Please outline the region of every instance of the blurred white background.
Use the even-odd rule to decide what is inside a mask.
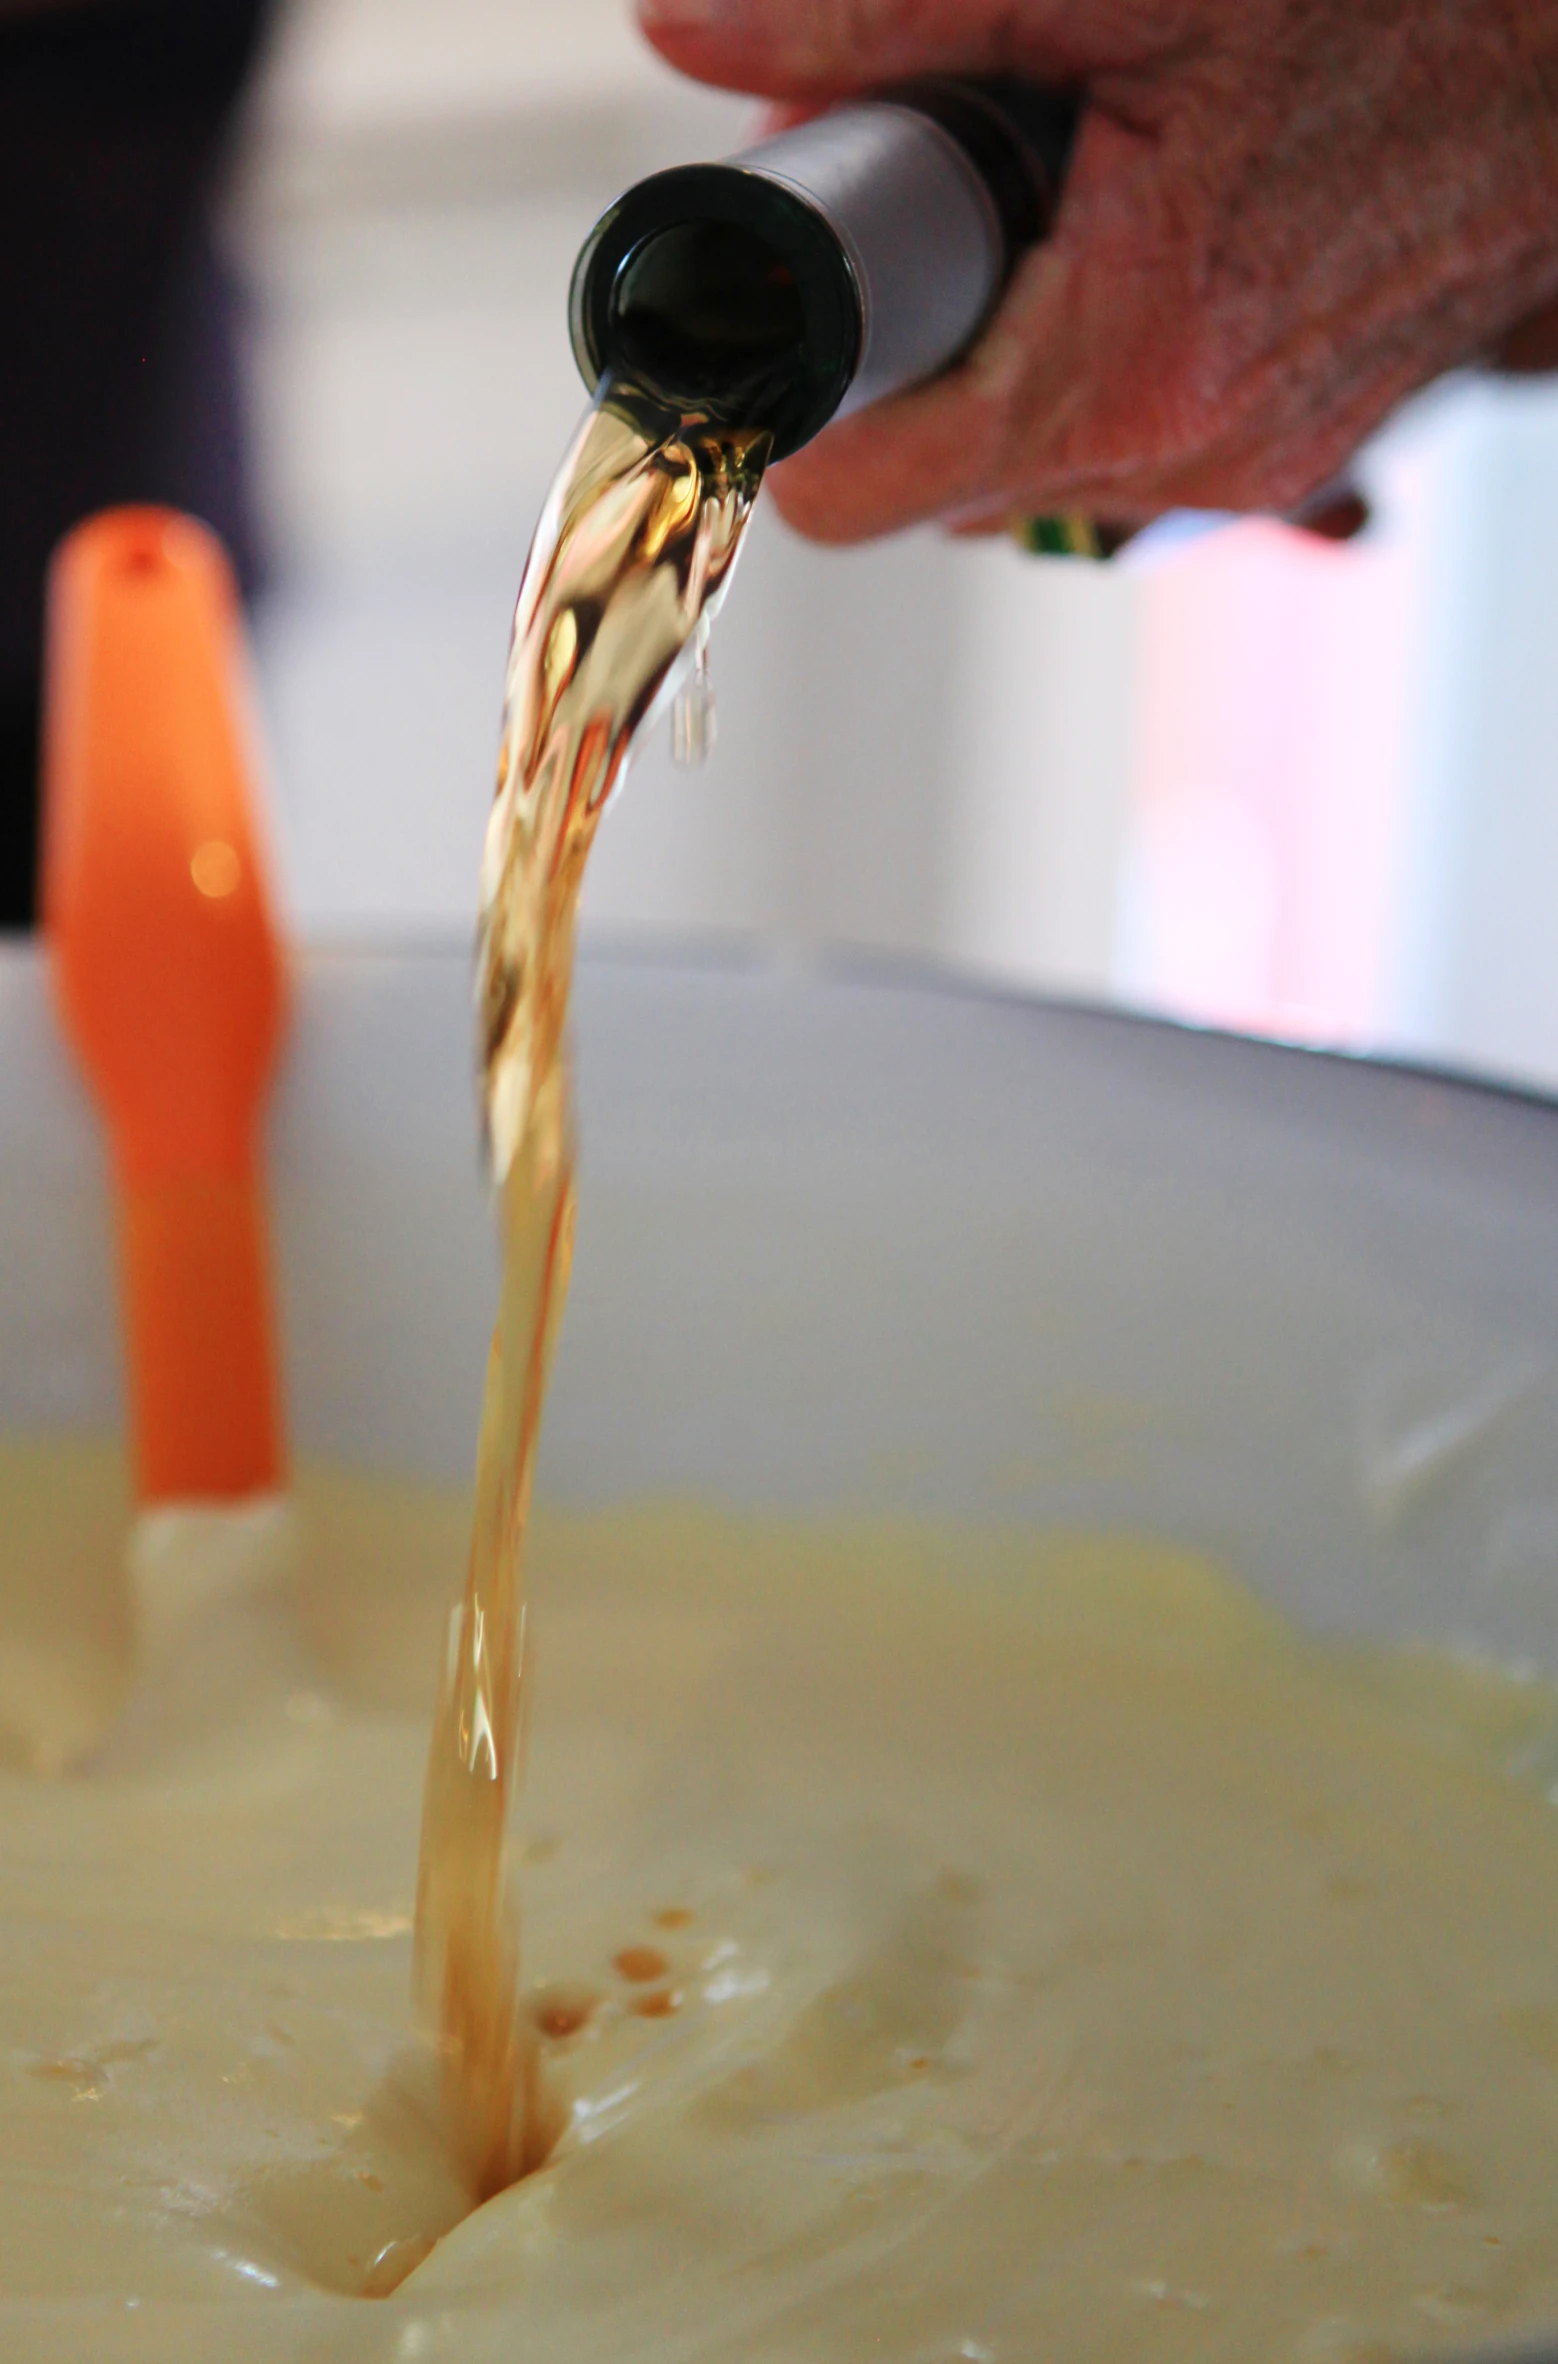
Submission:
[[[856,553],[813,551],[761,513],[713,642],[720,745],[703,773],[675,773],[662,745],[646,751],[602,832],[585,900],[594,932],[756,937],[778,945],[875,947],[1001,979],[1320,1041],[1392,1048],[1558,1086],[1558,673],[1548,649],[1558,606],[1558,389],[1465,378],[1426,396],[1365,457],[1377,522],[1359,545],[1335,551],[1253,522],[1106,568],[918,535]],[[273,568],[255,623],[283,881],[298,931],[313,940],[469,931],[509,613],[532,522],[582,403],[564,324],[570,263],[595,215],[632,176],[741,142],[751,111],[678,82],[641,49],[620,0],[293,0],[256,102],[228,231],[251,295],[253,413]]]

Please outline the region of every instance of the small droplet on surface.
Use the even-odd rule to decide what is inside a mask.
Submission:
[[[663,1987],[637,1997],[631,2007],[636,2015],[645,2018],[665,2018],[671,2016],[681,2007],[682,1995],[679,1989]]]
[[[659,1909],[651,1917],[655,1926],[667,1931],[677,1931],[688,1927],[695,1918],[691,1908],[676,1906]]]
[[[620,1977],[632,1984],[651,1984],[663,1978],[669,1966],[666,1957],[656,1948],[640,1945],[632,1945],[621,1949],[614,1958],[613,1966]]]
[[[581,1991],[555,1991],[538,1995],[531,2007],[531,2015],[538,2032],[549,2041],[565,2041],[577,2034],[588,2024],[595,2011],[597,1997]]]
[[[104,2071],[99,2064],[72,2055],[31,2064],[31,2074],[41,2081],[68,2088],[70,2101],[100,2101],[108,2083]]]

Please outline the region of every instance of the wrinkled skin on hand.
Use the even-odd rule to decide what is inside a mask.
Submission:
[[[1019,513],[1077,508],[1132,524],[1175,506],[1289,510],[1329,482],[1396,402],[1446,369],[1487,351],[1558,297],[1558,0],[644,0],[646,32],[670,62],[701,78],[808,109],[843,94],[922,72],[1011,73],[1086,89],[1084,124],[1055,236],[1024,260],[997,318],[969,360],[941,380],[836,425],[772,474],[776,496],[792,523],[822,540],[853,541],[934,516],[973,526]]]

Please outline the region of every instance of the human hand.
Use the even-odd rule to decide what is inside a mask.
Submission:
[[[1054,235],[1023,260],[997,317],[972,354],[948,375],[838,423],[773,472],[778,505],[804,533],[849,542],[934,517],[973,527],[1025,512],[1080,510],[1130,525],[1174,507],[1292,510],[1336,477],[1362,440],[1402,398],[1446,369],[1486,351],[1558,294],[1558,0],[640,0],[644,30],[669,62],[702,79],[808,108],[917,73],[1007,73],[1086,90],[1087,109]]]

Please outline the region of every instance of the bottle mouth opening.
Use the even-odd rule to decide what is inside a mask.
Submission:
[[[598,223],[576,265],[570,307],[574,354],[592,391],[606,374],[631,380],[670,407],[700,410],[729,424],[769,430],[776,458],[808,442],[837,410],[856,372],[862,341],[862,306],[848,259],[825,218],[793,190],[739,165],[674,167],[633,187]]]
[[[674,224],[646,238],[618,268],[610,293],[611,348],[618,366],[655,393],[684,405],[773,405],[803,363],[806,328],[805,310],[793,265],[771,243],[743,224],[715,219]]]

